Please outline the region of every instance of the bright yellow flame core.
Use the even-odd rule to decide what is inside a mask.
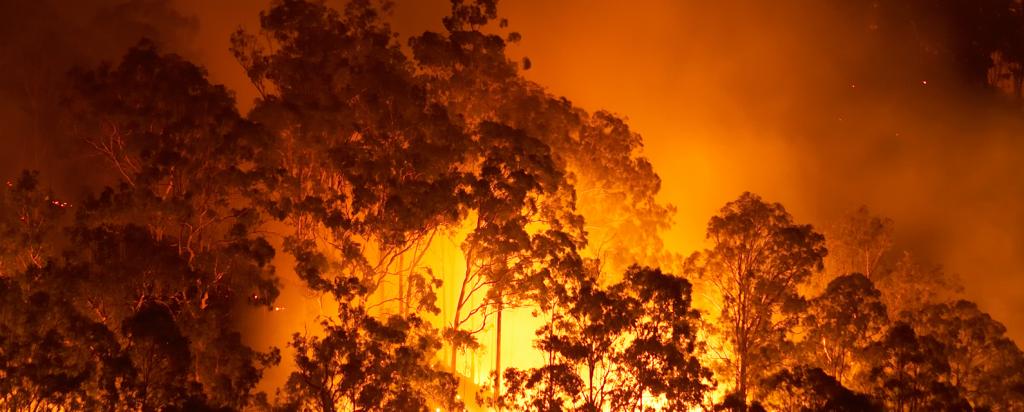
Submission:
[[[291,270],[282,270],[284,287],[274,312],[260,311],[254,316],[261,327],[252,329],[266,334],[262,338],[283,349],[282,365],[268,372],[261,389],[270,390],[280,386],[294,367],[291,352],[286,346],[292,332],[322,337],[322,328],[319,324],[320,319],[335,317],[338,312],[338,303],[329,295],[310,292]],[[439,315],[419,312],[439,330],[451,325],[462,279],[466,271],[466,258],[461,246],[471,228],[468,219],[461,228],[437,234],[428,244],[416,269],[421,272],[428,271],[443,281],[442,286],[436,290]],[[502,369],[511,367],[523,369],[543,366],[544,354],[534,346],[535,331],[543,325],[544,319],[533,315],[533,307],[504,309],[502,324],[501,363]],[[454,371],[464,378],[459,390],[459,397],[471,404],[481,387],[491,384],[495,367],[496,329],[493,315],[475,336],[480,347],[474,350],[460,352]],[[389,276],[366,302],[378,316],[399,313],[397,277]],[[706,349],[701,352],[702,364],[713,365],[728,357],[724,343],[716,336],[703,333],[700,337]],[[715,298],[702,292],[698,282],[693,297],[695,306],[701,311],[705,319],[713,319]],[[720,384],[705,397],[705,402],[716,402],[724,397],[726,385]],[[439,365],[449,366],[451,349],[447,344],[435,357]],[[295,266],[291,257],[281,253],[274,264],[281,269]],[[485,288],[469,299],[468,306],[480,304],[487,293]],[[478,316],[462,326],[466,329],[474,329],[481,326],[482,319]],[[646,405],[657,405],[659,399],[645,399]],[[394,262],[411,261],[408,255]],[[385,268],[391,273],[397,268]]]

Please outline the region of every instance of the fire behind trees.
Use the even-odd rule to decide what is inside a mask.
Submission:
[[[442,33],[426,32],[401,45],[383,17],[388,5],[355,0],[336,10],[316,1],[282,0],[261,14],[259,30],[236,32],[230,47],[261,95],[251,113],[241,115],[229,90],[209,83],[203,69],[144,40],[116,63],[70,72],[61,102],[68,107],[63,133],[76,137],[114,184],[82,199],[65,199],[41,188],[35,171],[10,180],[0,192],[0,406],[6,410],[69,410],[216,411],[455,410],[480,404],[508,410],[1024,410],[1024,356],[1001,324],[956,294],[957,279],[892,248],[892,222],[860,208],[825,234],[797,221],[781,206],[747,192],[725,206],[708,224],[709,249],[682,259],[663,250],[657,233],[668,226],[672,207],[654,201],[661,181],[640,153],[642,142],[624,120],[606,112],[589,113],[520,76],[530,62],[509,60],[504,47],[519,38],[498,15],[495,1],[454,1]],[[240,307],[251,304],[275,311],[282,270],[293,270],[309,289],[337,303],[336,313],[319,318],[321,332],[295,332],[289,348],[296,369],[272,396],[255,390],[267,368],[282,361],[280,348],[250,348],[237,329]],[[480,331],[494,326],[500,347],[503,311],[531,307],[541,324],[534,343],[543,360],[538,366],[504,365],[497,350],[493,380],[470,399],[459,396],[458,356],[480,345]],[[459,242],[465,271],[442,279],[422,258],[438,238]],[[437,291],[442,281],[456,282],[452,314],[439,315]],[[698,310],[696,289],[711,297],[712,307]],[[279,253],[293,258],[293,269],[273,266]]]

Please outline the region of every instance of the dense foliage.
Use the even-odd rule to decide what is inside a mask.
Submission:
[[[27,172],[0,187],[0,410],[219,411],[431,411],[479,407],[544,411],[752,410],[825,411],[1024,410],[1024,354],[999,322],[959,295],[958,279],[894,246],[892,221],[861,207],[824,234],[796,220],[782,205],[745,192],[708,221],[708,248],[683,260],[663,248],[659,232],[669,226],[673,207],[656,201],[661,181],[641,152],[642,140],[623,119],[607,111],[588,112],[523,77],[531,62],[509,59],[506,47],[520,39],[498,15],[497,0],[453,0],[442,32],[419,33],[403,45],[387,22],[388,1],[350,0],[337,9],[316,0],[275,0],[254,30],[240,30],[231,37],[231,49],[260,95],[250,113],[240,114],[231,91],[210,82],[204,69],[143,39],[116,63],[76,68],[60,84],[69,120],[60,126],[94,157],[106,184],[81,198],[66,199],[41,188],[38,172]],[[317,317],[318,331],[295,330],[286,351],[295,369],[273,396],[256,390],[267,369],[282,362],[282,348],[254,348],[238,326],[244,307],[275,310],[285,274],[293,272],[306,290],[336,306]],[[537,366],[504,365],[497,349],[489,387],[464,398],[460,355],[481,347],[480,333],[494,327],[500,349],[503,314],[513,308],[530,308],[541,324],[533,344],[544,360]],[[998,26],[966,34],[984,40],[942,51],[957,54],[972,76],[994,69],[1020,93],[1019,51],[999,41],[1017,34],[1001,19]],[[461,271],[442,274],[423,261],[429,249],[446,241],[461,251]],[[442,282],[454,282],[451,314],[438,309]],[[1016,19],[1022,12],[1016,3],[995,8]],[[980,69],[980,53],[1002,56]],[[713,301],[713,309],[697,305],[697,294]],[[658,267],[681,268],[674,275]]]

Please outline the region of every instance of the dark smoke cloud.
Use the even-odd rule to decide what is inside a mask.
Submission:
[[[66,134],[63,107],[69,71],[76,67],[91,67],[104,62],[114,61],[130,47],[146,37],[165,49],[189,54],[198,26],[198,18],[178,11],[167,0],[89,0],[72,2],[56,0],[9,0],[0,3],[0,74],[0,121],[4,126],[0,135],[0,176],[8,178],[25,169],[43,170],[43,181],[59,192],[76,191],[97,179],[94,162],[99,161],[89,155],[76,140]]]

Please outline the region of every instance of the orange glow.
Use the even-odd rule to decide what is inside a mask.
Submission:
[[[861,202],[872,205],[907,228],[901,241],[919,247],[927,256],[947,251],[950,271],[985,274],[994,280],[968,284],[968,294],[1009,325],[1010,335],[1024,341],[1021,289],[991,286],[1019,283],[1012,268],[1024,265],[1009,245],[1019,237],[999,231],[1000,222],[984,218],[978,223],[957,223],[956,216],[971,209],[983,216],[1000,216],[1006,199],[992,193],[975,193],[974,187],[998,176],[1013,176],[1014,157],[992,154],[1012,152],[1013,144],[989,131],[1005,122],[1001,119],[985,119],[984,132],[992,135],[983,146],[960,152],[964,173],[953,175],[914,166],[942,161],[950,156],[944,150],[907,153],[910,164],[873,159],[880,147],[897,143],[873,136],[892,136],[913,145],[931,134],[945,134],[918,112],[903,113],[899,119],[887,114],[891,108],[819,107],[813,103],[843,92],[821,89],[820,83],[859,93],[874,93],[869,83],[849,76],[862,67],[815,67],[819,47],[793,22],[814,14],[823,27],[843,17],[822,9],[799,10],[794,4],[772,14],[748,2],[719,5],[661,0],[634,7],[623,3],[575,0],[566,2],[502,1],[501,11],[525,39],[510,50],[515,57],[528,56],[535,65],[524,76],[588,109],[606,108],[629,117],[631,125],[644,136],[645,150],[663,181],[660,200],[677,206],[673,227],[661,236],[668,250],[682,255],[703,247],[706,221],[723,203],[748,189],[785,203],[794,215],[822,227]],[[210,2],[180,0],[187,8],[218,22],[199,29],[205,45],[197,51],[215,79],[235,90],[244,109],[255,95],[236,63],[223,51],[222,40],[237,25],[256,26],[253,16],[262,5],[249,2]],[[457,242],[450,241],[433,244],[424,265],[433,268],[446,281],[439,294],[443,319],[449,319],[457,275],[465,266]],[[310,329],[310,319],[321,313],[319,297],[304,296],[296,279],[286,280],[281,304],[293,308],[280,336],[259,342],[280,344],[288,331]],[[396,30],[406,34],[437,29],[448,5],[442,0],[401,3],[395,9]],[[493,355],[486,352],[493,343],[492,328],[479,337],[485,348],[460,360],[459,372],[478,384],[486,382]],[[501,358],[525,367],[538,361],[528,332],[507,336]],[[532,332],[539,323],[524,310],[506,317],[508,328]],[[830,124],[839,129],[821,151],[810,139],[817,130],[804,125]],[[970,204],[945,212],[929,206],[947,197],[950,190]],[[716,311],[706,293],[697,289],[694,301],[709,319]],[[851,131],[841,124],[855,114],[831,109],[856,111],[861,127]],[[852,39],[846,44],[854,56],[867,53],[865,44]],[[850,189],[839,193],[831,186],[840,178]],[[942,221],[953,226],[938,229],[932,222]],[[930,80],[921,79],[920,86],[930,86]],[[978,255],[993,258],[978,263]],[[895,199],[893,193],[912,193]]]
[[[520,75],[553,96],[562,96],[588,112],[606,110],[628,120],[629,128],[643,137],[643,150],[634,154],[648,159],[661,181],[656,201],[674,208],[670,227],[641,233],[657,240],[656,251],[629,251],[624,259],[605,258],[608,244],[632,242],[613,230],[617,207],[590,184],[597,179],[568,161],[588,239],[580,254],[601,263],[601,287],[617,280],[630,262],[659,267],[692,282],[692,307],[701,314],[697,352],[703,365],[715,371],[716,386],[703,395],[705,405],[719,404],[733,388],[733,353],[727,325],[716,325],[726,300],[707,279],[697,279],[686,256],[709,246],[708,221],[727,202],[748,191],[781,203],[798,220],[826,234],[845,213],[863,204],[895,222],[890,246],[922,277],[938,278],[939,271],[964,280],[964,292],[944,283],[942,293],[971,300],[1006,326],[1006,337],[1024,343],[1024,152],[1024,65],[998,50],[972,64],[991,65],[981,86],[961,79],[963,68],[933,63],[957,60],[938,44],[958,39],[957,27],[922,16],[907,17],[913,33],[896,33],[900,44],[881,34],[892,25],[867,7],[855,13],[837,1],[730,1],[502,0],[497,12],[523,40],[508,43],[509,61],[530,62]],[[419,235],[404,252],[384,251],[376,238],[358,240],[380,286],[361,301],[372,315],[409,314],[409,275],[416,273],[442,280],[436,291],[438,313],[420,313],[438,332],[455,324],[461,331],[472,330],[479,347],[454,353],[448,342],[434,357],[437,366],[460,376],[458,396],[472,410],[483,410],[475,401],[481,389],[492,385],[498,357],[502,368],[529,368],[545,365],[534,333],[545,324],[532,307],[504,308],[499,354],[495,318],[484,287],[462,294],[475,269],[462,247],[474,227],[475,213],[458,210],[463,221]],[[259,229],[272,245],[280,296],[231,290],[232,302],[239,300],[238,326],[245,344],[257,350],[281,348],[281,363],[265,371],[257,389],[272,394],[284,385],[295,366],[292,335],[323,336],[321,322],[347,309],[329,294],[311,290],[295,272],[296,260],[284,247],[286,237],[300,229],[278,222]],[[138,16],[139,30],[156,35],[177,25],[158,48],[203,66],[211,83],[225,85],[245,117],[260,94],[228,48],[230,35],[239,28],[254,30],[273,0],[169,0],[168,5],[195,19],[155,23]],[[15,159],[0,149],[0,170],[47,167],[55,156],[71,159],[51,166],[58,171],[41,186],[78,190],[114,184],[121,177],[93,177],[92,157],[65,154],[64,137],[49,128],[73,120],[23,115],[38,95],[63,103],[53,85],[33,83],[35,73],[22,73],[0,91],[16,90],[21,100],[0,93],[0,119],[33,155]],[[442,31],[451,0],[396,0],[389,17],[400,47],[409,52],[408,39],[426,31]],[[116,55],[105,45],[94,53],[69,44],[53,52],[60,64],[91,64]],[[73,215],[89,203],[60,191],[35,203],[50,211]],[[826,256],[824,275],[798,287],[803,299],[820,293],[836,271]],[[318,232],[313,246],[336,261],[348,259]],[[805,337],[802,323],[783,332],[795,347]],[[0,54],[0,67],[18,69],[19,55]],[[664,398],[645,397],[646,406],[667,402]],[[54,148],[38,142],[53,132]],[[534,222],[525,229],[533,235],[544,228]],[[23,213],[13,222],[32,223],[33,217]],[[1015,0],[1012,12],[1022,15],[1021,0]],[[322,0],[335,8],[348,0]],[[808,301],[794,298],[792,306],[808,305]]]

